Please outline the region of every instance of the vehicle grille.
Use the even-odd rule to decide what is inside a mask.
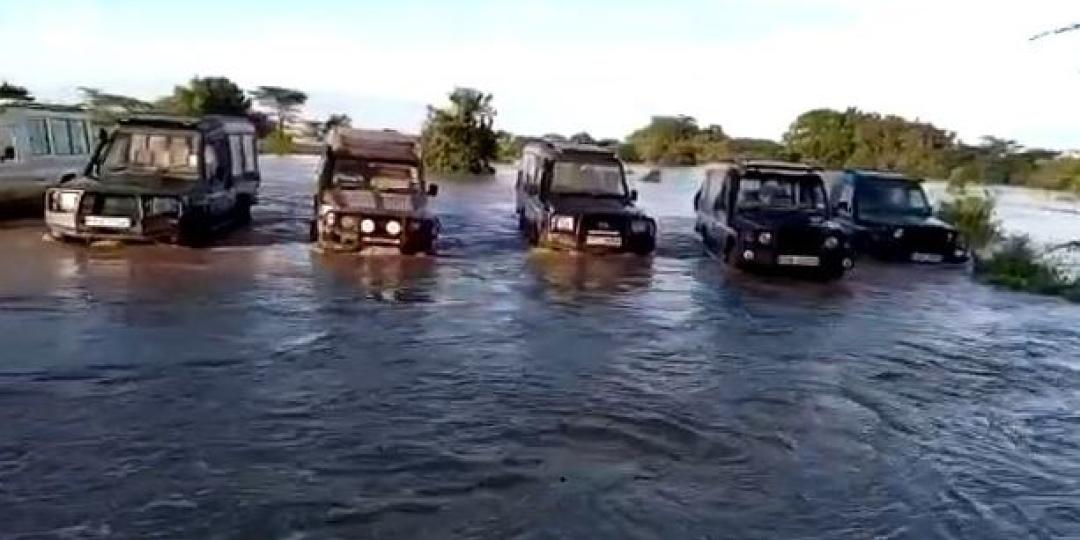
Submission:
[[[818,252],[824,240],[824,237],[821,231],[815,228],[799,227],[782,227],[777,234],[775,240],[778,252],[784,254],[813,254]]]
[[[949,242],[947,237],[948,233],[945,229],[934,227],[913,227],[904,229],[904,236],[902,241],[905,247],[913,251],[944,252],[948,247]]]
[[[137,196],[123,195],[111,195],[91,193],[87,193],[82,197],[80,211],[85,215],[93,215],[113,217],[128,217],[135,221],[139,215],[139,200]]]
[[[582,216],[581,221],[581,231],[585,232],[592,231],[609,231],[624,234],[627,232],[628,224],[627,216],[615,214],[590,214]]]

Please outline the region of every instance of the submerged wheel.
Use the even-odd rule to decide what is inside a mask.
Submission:
[[[251,211],[252,203],[250,199],[246,197],[237,198],[234,208],[233,215],[234,222],[238,225],[246,225],[251,223],[252,219]]]

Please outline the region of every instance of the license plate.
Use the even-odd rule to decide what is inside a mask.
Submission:
[[[127,217],[90,216],[86,216],[84,220],[85,225],[91,227],[121,229],[126,229],[131,228],[131,219]]]
[[[940,254],[916,253],[911,254],[911,259],[913,262],[928,263],[939,263],[943,261],[944,256]]]
[[[593,246],[620,247],[622,244],[622,239],[618,236],[599,236],[589,235],[586,239],[586,246]]]
[[[780,255],[778,258],[778,264],[786,266],[811,266],[815,267],[820,265],[819,257],[813,256]]]

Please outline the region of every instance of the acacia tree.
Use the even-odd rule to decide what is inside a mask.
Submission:
[[[250,93],[258,103],[275,111],[278,130],[283,132],[286,123],[294,118],[300,109],[307,101],[308,97],[306,93],[298,90],[275,86],[261,86]]]
[[[127,96],[104,92],[99,89],[79,86],[78,90],[82,95],[82,105],[90,111],[92,120],[98,125],[109,125],[114,123],[116,119],[127,114],[151,112],[155,110],[155,106],[148,102]]]
[[[491,163],[498,156],[499,140],[493,128],[496,111],[491,104],[493,96],[471,88],[457,88],[449,96],[450,104],[442,108],[430,106],[421,137],[425,166],[434,172],[451,173],[488,173],[492,171]]]
[[[252,103],[241,88],[228,78],[224,77],[208,77],[204,78],[194,77],[185,85],[175,85],[172,95],[162,99],[158,103],[163,108],[177,114],[198,116],[212,114],[239,116],[249,115]]]

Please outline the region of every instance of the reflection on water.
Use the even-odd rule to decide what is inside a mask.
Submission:
[[[306,242],[313,160],[270,158],[256,223],[201,251],[159,245],[101,249],[43,242],[38,224],[0,228],[6,258],[0,270],[0,537],[502,538],[1063,538],[1080,536],[1080,429],[1080,353],[1075,305],[983,287],[958,270],[861,263],[852,278],[829,284],[742,275],[705,256],[692,231],[690,200],[698,180],[693,169],[665,171],[661,184],[640,183],[642,205],[660,221],[660,246],[654,258],[572,256],[527,248],[515,229],[509,170],[494,179],[443,181],[436,203],[444,228],[437,258],[317,254]],[[1011,203],[1046,222],[1059,218],[1016,199]]]

